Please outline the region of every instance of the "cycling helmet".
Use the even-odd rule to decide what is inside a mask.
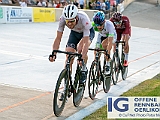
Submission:
[[[102,11],[98,11],[93,17],[93,19],[94,23],[98,25],[102,25],[104,23],[105,19],[105,15]]]
[[[112,20],[119,21],[120,21],[122,17],[122,14],[119,12],[115,12],[112,17],[114,19]]]
[[[65,19],[72,19],[76,17],[78,12],[78,8],[74,5],[70,4],[70,5],[65,6],[63,10],[62,14]]]

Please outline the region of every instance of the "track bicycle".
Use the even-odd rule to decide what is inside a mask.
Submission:
[[[92,63],[90,69],[89,74],[88,87],[89,97],[93,100],[94,100],[96,95],[98,91],[98,88],[102,81],[103,83],[103,89],[106,94],[109,90],[111,85],[112,75],[112,61],[111,59],[110,65],[111,69],[110,67],[110,72],[109,74],[105,74],[106,66],[105,68],[106,62],[106,57],[105,59],[106,54],[107,56],[109,55],[107,50],[101,49],[95,49],[89,48],[89,50],[92,50],[96,52],[95,57],[95,58]],[[101,66],[101,61],[100,59],[102,53],[104,55],[103,68]]]
[[[57,117],[60,116],[65,106],[65,104],[67,100],[67,98],[71,97],[72,93],[73,95],[73,103],[75,107],[78,107],[80,104],[82,100],[85,88],[85,82],[84,84],[80,84],[79,81],[81,77],[81,67],[77,62],[76,72],[74,77],[74,81],[72,81],[72,78],[70,68],[71,61],[76,57],[78,57],[78,60],[82,60],[82,66],[84,63],[81,57],[82,57],[82,55],[77,53],[68,52],[57,50],[53,50],[52,54],[54,57],[54,53],[63,53],[67,55],[68,55],[68,57],[65,68],[62,70],[59,76],[57,81],[55,90],[54,94],[53,103],[53,109],[54,113]]]
[[[118,80],[120,71],[121,71],[122,78],[124,81],[127,77],[128,71],[128,66],[123,66],[124,62],[125,54],[124,55],[124,50],[125,42],[123,41],[116,41],[116,49],[113,55],[113,60],[112,58],[113,62],[113,73],[112,77],[113,81],[113,84],[116,85]],[[121,50],[119,49],[120,45],[121,44],[122,48],[121,46]]]

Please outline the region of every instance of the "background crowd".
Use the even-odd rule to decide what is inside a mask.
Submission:
[[[30,6],[47,7],[62,8],[68,4],[72,4],[76,5],[79,9],[88,9],[101,10],[106,11],[104,10],[109,10],[111,6],[112,8],[116,7],[119,3],[123,2],[123,0],[87,0],[89,1],[85,0],[0,0],[0,4],[12,5],[24,7]]]

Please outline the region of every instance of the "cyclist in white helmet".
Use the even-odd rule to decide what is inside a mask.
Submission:
[[[95,34],[94,30],[90,22],[90,20],[88,16],[85,12],[79,11],[78,12],[78,8],[74,5],[70,4],[70,5],[65,6],[62,13],[62,16],[60,17],[59,26],[57,31],[57,35],[53,43],[53,50],[58,50],[61,40],[65,26],[66,26],[71,30],[66,47],[66,51],[69,52],[77,52],[82,54],[82,59],[84,59],[85,65],[83,66],[82,67],[82,76],[79,82],[83,84],[86,80],[87,76],[87,70],[86,66],[88,56],[87,58],[87,56],[88,48],[92,41],[95,35]],[[51,62],[55,61],[56,55],[55,53],[55,56],[51,57],[49,57],[49,59]]]

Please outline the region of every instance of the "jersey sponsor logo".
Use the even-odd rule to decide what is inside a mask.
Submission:
[[[75,28],[78,30],[82,30],[82,28]]]

